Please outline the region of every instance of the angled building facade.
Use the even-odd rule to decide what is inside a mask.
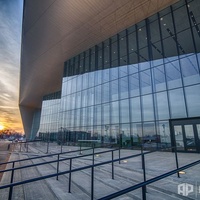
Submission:
[[[76,1],[55,3],[39,3],[32,4],[25,0],[22,46],[21,80],[20,93],[20,108],[25,129],[28,138],[34,139],[36,134],[44,139],[61,140],[74,143],[80,140],[97,140],[103,143],[117,144],[126,147],[135,146],[147,148],[151,147],[158,148],[176,145],[178,150],[185,151],[200,152],[200,49],[200,16],[199,12],[200,4],[198,0],[163,1],[159,5],[157,1],[107,1],[102,5],[97,1],[90,1],[86,0],[81,2]],[[41,6],[34,17],[33,10],[36,4]],[[70,12],[63,13],[65,9]],[[91,9],[91,13],[86,12]]]

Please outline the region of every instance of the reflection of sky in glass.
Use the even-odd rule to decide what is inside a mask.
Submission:
[[[193,54],[187,54],[181,57],[180,63],[177,56],[158,60],[156,63],[161,63],[161,65],[149,69],[149,62],[140,63],[140,69],[147,69],[139,72],[132,70],[135,65],[121,66],[104,70],[100,70],[70,77],[64,77],[63,81],[62,98],[66,100],[65,108],[62,110],[71,110],[75,108],[80,108],[82,113],[82,108],[89,106],[100,105],[105,103],[117,101],[116,103],[102,105],[104,109],[102,111],[103,116],[102,119],[104,124],[129,122],[130,119],[134,122],[143,120],[146,121],[153,121],[155,116],[159,120],[169,119],[169,109],[167,93],[158,91],[165,91],[167,87],[170,89],[176,88],[182,86],[182,83],[189,85],[194,83],[198,83],[199,79],[199,74],[198,74],[196,58]],[[186,117],[186,108],[182,89],[169,90],[169,99],[171,114],[171,118]],[[195,115],[191,101],[195,101],[200,98],[194,91],[198,90],[191,87],[186,87],[186,93],[188,94],[187,101],[187,105],[191,116]],[[131,107],[129,109],[129,101],[122,100],[130,97],[138,97],[130,100]],[[152,90],[158,92],[154,96],[145,94],[152,94]],[[120,109],[120,117],[115,111]],[[107,112],[111,112],[111,121]],[[86,109],[85,115],[87,119],[88,112]],[[139,94],[142,95],[141,101]],[[121,120],[115,119],[121,117]],[[142,110],[142,119],[141,116],[141,108]],[[94,83],[90,83],[91,79]],[[130,110],[130,118],[128,114]],[[88,125],[87,122],[83,125]],[[154,117],[154,110],[156,112]],[[119,107],[119,101],[121,106]],[[155,110],[153,107],[155,104]],[[165,65],[162,64],[164,61]]]

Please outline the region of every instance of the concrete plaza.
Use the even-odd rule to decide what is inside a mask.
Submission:
[[[71,193],[68,193],[69,174],[59,176],[59,180],[56,180],[56,177],[25,184],[14,187],[12,199],[24,199],[28,200],[37,199],[46,199],[50,200],[57,199],[82,200],[90,199],[91,191],[91,168],[77,172],[73,172],[71,178],[72,178]],[[134,185],[144,180],[142,167],[141,156],[130,158],[131,159],[122,160],[120,165],[118,161],[114,163],[114,179],[112,179],[112,168],[111,164],[95,167],[94,172],[94,199],[98,199],[107,195]],[[147,186],[147,191],[146,195],[148,200],[159,200],[164,199],[168,200],[185,199],[200,199],[200,165],[195,165],[197,166],[184,170],[185,174],[181,174],[179,179],[176,174]],[[150,179],[157,176],[165,173],[176,168],[175,155],[171,152],[160,152],[158,151],[145,155],[146,180]],[[14,174],[14,182],[51,174],[56,173],[57,162],[34,167],[16,170]],[[20,144],[16,144],[14,149],[11,154],[10,160],[14,160],[33,157],[41,155],[47,155],[47,143],[40,142],[28,144],[28,150],[23,146],[20,147]],[[192,153],[178,153],[179,168],[180,167],[200,159],[200,154]],[[109,148],[97,148],[95,151],[95,157],[94,164],[110,160],[111,160],[111,152],[100,154],[97,152],[105,151]],[[88,156],[86,157],[73,159],[72,168],[73,169],[93,164],[92,156]],[[142,199],[142,189],[138,189],[114,199],[122,199],[126,200],[133,199],[137,200]],[[48,157],[16,163],[15,167],[38,163],[57,159],[57,156]],[[121,158],[140,153],[140,150],[133,150],[121,149]],[[58,153],[61,151],[61,147],[54,143],[50,143],[48,151],[49,154]],[[69,160],[60,162],[59,167],[59,172],[61,172],[69,169]],[[1,183],[3,185],[10,183],[11,172],[6,172],[3,176]],[[74,150],[79,150],[79,146],[62,146],[62,152],[70,152]],[[0,199],[8,199],[8,193],[9,189],[2,189],[0,193]],[[187,192],[183,191],[179,184],[191,184],[192,189]],[[80,156],[79,152],[60,155],[60,159],[75,156]],[[119,151],[114,151],[114,159],[119,158]],[[84,155],[92,153],[92,150],[82,151],[83,156]],[[7,164],[7,168],[11,168],[11,164]]]

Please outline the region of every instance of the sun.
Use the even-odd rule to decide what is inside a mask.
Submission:
[[[4,126],[0,124],[0,130],[3,130],[4,128]]]

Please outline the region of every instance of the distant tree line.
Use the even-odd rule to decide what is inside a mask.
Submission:
[[[20,138],[24,135],[23,134],[15,131],[16,130],[8,129],[3,129],[5,130],[0,130],[0,139],[6,139],[12,137],[16,139]]]

